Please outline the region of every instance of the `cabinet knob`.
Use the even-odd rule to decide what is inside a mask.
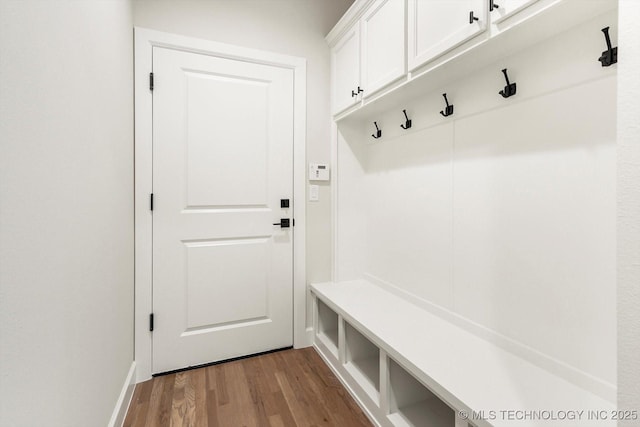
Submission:
[[[494,3],[494,0],[490,0],[489,3],[489,10],[492,11],[495,9],[498,9],[500,6],[498,4]]]
[[[474,12],[472,11],[470,11],[469,16],[469,23],[472,24],[475,22],[473,21],[478,21],[479,19],[479,18],[474,16]]]
[[[357,88],[357,92],[358,94],[363,92],[364,90],[360,88],[362,87],[358,86]]]

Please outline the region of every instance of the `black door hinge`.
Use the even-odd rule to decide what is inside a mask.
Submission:
[[[152,192],[150,195],[150,210],[153,211],[154,207],[154,196]]]
[[[152,71],[150,74],[149,72],[149,88],[152,92],[154,89],[154,75]]]
[[[152,313],[150,313],[149,318],[149,331],[153,332],[154,330],[154,314]]]

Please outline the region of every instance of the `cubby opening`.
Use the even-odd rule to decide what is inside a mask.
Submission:
[[[440,399],[393,360],[389,358],[388,362],[389,372],[389,420],[397,427],[440,427],[455,426],[455,411]]]
[[[318,325],[317,336],[334,355],[337,359],[338,355],[338,329],[339,319],[338,314],[319,299],[317,299],[317,307]]]
[[[347,323],[345,325],[345,368],[373,401],[379,404],[380,378],[380,353],[379,348],[352,326]]]

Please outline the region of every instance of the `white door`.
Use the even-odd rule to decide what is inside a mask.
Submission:
[[[362,86],[365,97],[373,94],[378,90],[405,75],[405,2],[401,0],[378,0],[368,9],[361,22],[362,42]]]
[[[293,70],[272,66],[155,47],[153,51],[154,92],[153,98],[153,308],[155,317],[153,337],[153,372],[161,372],[289,346],[293,343],[292,288],[292,229],[273,225],[293,213]],[[281,208],[281,199],[289,199],[291,208]]]
[[[362,97],[358,93],[358,88],[360,85],[360,48],[359,23],[356,23],[353,27],[349,29],[332,49],[331,53],[333,88],[332,99],[333,97],[333,113],[336,114],[355,104]]]
[[[487,0],[408,0],[408,62],[410,71],[456,47],[471,38],[483,32],[487,27],[486,17],[487,9]],[[474,17],[469,19],[472,12]]]

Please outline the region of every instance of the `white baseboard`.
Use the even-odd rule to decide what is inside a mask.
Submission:
[[[305,332],[306,343],[305,347],[308,347],[313,345],[314,341],[314,331],[313,326],[311,326],[307,328]]]
[[[110,420],[107,427],[121,427],[125,419],[133,393],[135,387],[136,369],[136,364],[134,360],[132,363],[122,388],[121,392],[117,401]]]
[[[303,334],[299,337],[302,339],[294,340],[293,348],[297,349],[304,348],[312,346],[314,343],[314,334],[313,327],[311,326],[305,329]]]

